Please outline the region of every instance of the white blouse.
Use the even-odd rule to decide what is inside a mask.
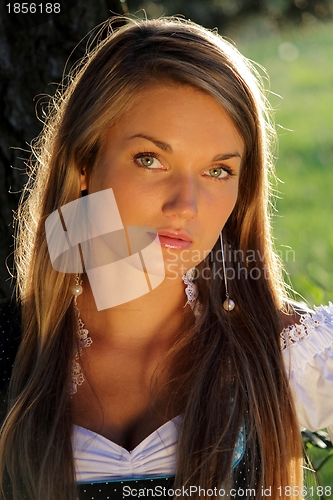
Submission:
[[[125,478],[138,478],[173,475],[175,470],[176,451],[181,415],[164,424],[148,436],[131,451],[127,450],[119,445],[96,433],[79,426],[74,426],[73,444],[77,482]]]
[[[286,328],[281,333],[281,348],[295,403],[300,427],[314,430],[327,427],[333,442],[333,303],[326,306],[321,306],[301,316],[300,323]],[[175,474],[177,443],[182,417],[179,416],[167,422],[147,437],[130,452],[115,443],[96,433],[79,426],[73,426],[73,444],[77,482],[104,481],[110,479],[166,476]],[[245,436],[241,433],[237,449],[234,455],[234,465],[241,459],[242,455],[238,448],[244,448]]]
[[[301,427],[313,431],[327,427],[333,443],[333,305],[330,301],[328,306],[315,307],[313,311],[303,314],[300,320],[300,324],[296,324],[284,329],[281,333],[281,345],[286,369],[290,382],[291,389],[296,407],[297,416]]]

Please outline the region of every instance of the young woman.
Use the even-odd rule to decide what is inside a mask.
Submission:
[[[10,378],[7,413],[2,429],[0,456],[4,499],[71,500],[78,498],[122,498],[130,496],[151,496],[146,487],[159,487],[165,496],[273,498],[303,498],[300,425],[313,429],[333,425],[333,306],[310,312],[296,310],[288,299],[281,277],[281,268],[272,246],[268,210],[272,128],[260,79],[249,62],[228,42],[193,23],[164,19],[131,23],[111,34],[90,54],[65,91],[59,95],[34,151],[33,174],[27,197],[17,213],[19,225],[16,254],[19,301],[2,304],[3,394]],[[55,263],[63,237],[82,259],[82,269]],[[151,260],[143,250],[154,246],[155,257],[163,257],[163,273],[151,270]],[[132,227],[143,228],[144,245],[130,235]],[[123,229],[124,253],[114,242],[114,233]],[[137,284],[143,276],[149,289],[143,292]],[[110,247],[117,255],[110,265]],[[118,275],[109,271],[116,262]],[[85,239],[83,231],[93,231]]]

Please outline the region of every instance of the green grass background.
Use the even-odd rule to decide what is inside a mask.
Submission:
[[[278,185],[279,195],[276,205],[277,211],[273,218],[273,224],[276,247],[285,262],[293,288],[312,306],[333,301],[333,32],[333,24],[316,22],[310,26],[290,27],[282,31],[277,30],[264,19],[257,19],[231,30],[229,35],[243,54],[265,67],[270,77],[270,101],[275,110],[275,120],[278,125],[279,149],[277,153],[276,174],[281,181]],[[333,498],[333,456],[321,468],[318,474],[320,484],[332,486],[332,494],[322,498]],[[329,451],[310,446],[307,451],[316,469]]]
[[[317,22],[313,25],[271,33],[269,28],[257,20],[231,34],[241,52],[266,68],[270,79],[270,100],[275,112],[275,119],[278,126],[279,148],[277,153],[276,174],[281,181],[278,185],[279,195],[276,206],[277,212],[273,219],[274,234],[278,252],[285,261],[294,289],[306,299],[311,306],[333,301],[333,38],[333,24],[325,24]],[[295,58],[289,61],[280,57],[286,43],[292,45],[287,56]]]

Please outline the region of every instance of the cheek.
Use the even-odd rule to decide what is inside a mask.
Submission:
[[[205,253],[209,253],[216,243],[224,226],[228,219],[235,205],[237,198],[237,189],[233,192],[229,192],[228,195],[225,195],[222,204],[220,199],[215,203],[206,208],[202,215],[202,221],[201,225],[202,229],[200,241],[199,244],[201,248]]]
[[[238,186],[238,182],[237,185],[233,191],[232,192],[230,199],[230,201],[228,209],[228,217],[232,212],[236,204],[238,197],[238,193],[239,191]]]
[[[147,226],[151,227],[151,219],[158,214],[159,200],[147,190],[131,182],[126,183],[116,182],[112,186],[117,205],[119,210],[122,221],[125,226],[130,225]]]
[[[228,195],[225,206],[225,212],[228,218],[232,212],[236,204],[238,197],[239,188],[239,184],[238,180],[237,180],[228,194]]]
[[[207,220],[209,220],[211,224],[221,227],[223,227],[226,221],[232,212],[236,204],[238,195],[238,184],[234,185],[236,186],[232,186],[227,190],[214,196],[210,196],[207,203],[203,207],[203,211]]]
[[[92,193],[100,191],[111,188],[116,198],[117,204],[124,206],[124,201],[127,197],[127,204],[135,195],[135,190],[131,188],[131,184],[129,181],[127,176],[123,175],[117,175],[117,170],[111,168],[107,165],[100,165],[100,167],[95,170],[91,176],[88,192]]]

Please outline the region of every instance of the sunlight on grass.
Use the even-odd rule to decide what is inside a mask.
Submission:
[[[273,226],[277,249],[284,259],[286,245],[294,250],[294,258],[285,261],[294,289],[312,305],[333,301],[333,123],[333,24],[323,24],[316,21],[315,25],[299,28],[291,28],[286,31],[269,34],[267,29],[251,29],[251,24],[231,34],[240,50],[248,57],[266,68],[270,77],[270,85],[271,91],[282,96],[282,99],[274,94],[269,96],[278,126],[279,148],[276,172],[279,179],[279,196],[276,205],[278,213],[273,217]],[[264,33],[260,38],[255,34]]]

